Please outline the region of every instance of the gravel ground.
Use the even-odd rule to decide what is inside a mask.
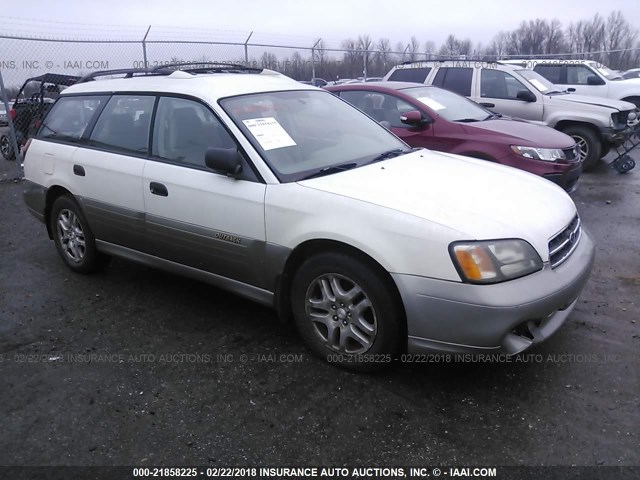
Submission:
[[[293,330],[279,323],[273,311],[206,285],[115,259],[104,274],[88,276],[73,275],[61,262],[43,226],[28,214],[22,202],[22,184],[10,181],[16,164],[0,161],[0,465],[251,465],[256,464],[385,465],[640,465],[640,241],[640,169],[623,176],[602,164],[597,172],[583,176],[574,198],[584,222],[598,242],[594,273],[568,323],[548,342],[509,363],[441,363],[400,365],[378,374],[356,376],[311,357]]]

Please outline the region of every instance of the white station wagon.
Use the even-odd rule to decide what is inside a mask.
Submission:
[[[348,368],[366,370],[408,354],[428,352],[516,354],[549,337],[565,322],[588,278],[594,258],[594,245],[569,196],[555,184],[526,172],[470,158],[412,149],[375,121],[332,94],[273,72],[239,67],[172,67],[149,72],[131,72],[128,78],[84,81],[65,90],[44,120],[36,137],[26,146],[24,198],[30,212],[45,223],[62,259],[71,270],[85,274],[100,269],[109,256],[117,256],[198,279],[275,308],[283,320],[294,323],[315,354]]]

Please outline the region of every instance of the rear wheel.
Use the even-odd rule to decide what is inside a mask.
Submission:
[[[5,159],[6,160],[11,161],[15,160],[15,153],[9,137],[6,135],[2,135],[0,138],[0,152]]]
[[[564,128],[562,131],[573,138],[576,142],[579,148],[580,157],[583,162],[583,171],[589,171],[594,169],[602,157],[602,145],[601,141],[593,131],[587,127],[574,125]]]
[[[106,263],[107,257],[98,252],[93,234],[77,202],[69,195],[62,195],[55,200],[51,209],[50,226],[56,247],[62,259],[71,270],[80,273],[91,273],[102,269]]]
[[[314,353],[325,360],[351,370],[366,371],[376,370],[389,364],[399,349],[403,333],[403,316],[391,288],[380,273],[365,263],[345,254],[327,253],[314,256],[302,264],[294,277],[292,291],[292,308],[297,327],[301,335]]]

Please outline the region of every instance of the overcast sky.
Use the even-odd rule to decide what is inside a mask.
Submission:
[[[333,45],[350,36],[369,33],[373,38],[388,37],[394,45],[398,41],[406,42],[413,34],[422,42],[433,39],[439,45],[450,32],[461,38],[470,38],[475,42],[488,43],[497,31],[514,29],[521,21],[540,17],[549,19],[557,18],[564,24],[590,17],[597,12],[606,15],[615,10],[621,10],[632,25],[640,26],[640,0],[493,0],[489,1],[459,0],[453,2],[426,0],[411,1],[347,0],[189,0],[29,0],[15,4],[15,8],[2,10],[13,19],[4,19],[0,25],[0,31],[16,33],[94,36],[136,36],[149,24],[160,27],[155,33],[164,37],[186,35],[180,29],[202,29],[225,30],[235,40],[251,30],[255,31],[254,40],[265,41],[287,40],[294,44],[305,44],[321,36]],[[73,26],[58,24],[54,22],[76,22]],[[96,25],[92,29],[85,25]],[[120,25],[114,28],[108,25]]]

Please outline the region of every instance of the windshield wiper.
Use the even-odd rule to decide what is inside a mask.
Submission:
[[[455,122],[468,123],[477,122],[481,120],[474,118],[462,118],[464,119],[460,119],[454,120]]]
[[[366,163],[370,164],[374,163],[401,155],[409,153],[418,150],[422,149],[422,147],[415,147],[410,149],[405,150],[401,149],[393,149],[382,153],[376,156]]]
[[[500,118],[504,117],[503,116],[503,115],[498,113],[493,113],[489,115],[482,121],[493,119]]]
[[[341,164],[338,165],[325,167],[319,170],[305,176],[299,179],[298,181],[310,179],[344,171],[349,170],[357,166],[357,163],[353,162]]]

